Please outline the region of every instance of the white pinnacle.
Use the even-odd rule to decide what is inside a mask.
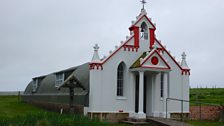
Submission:
[[[184,51],[181,56],[182,56],[181,67],[184,69],[189,69],[189,68],[186,61],[186,55]]]
[[[92,58],[92,62],[100,62],[100,58],[98,52],[99,48],[98,44],[94,44],[96,45],[92,48],[94,48],[94,53]]]

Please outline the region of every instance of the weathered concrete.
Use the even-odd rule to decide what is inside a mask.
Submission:
[[[162,118],[147,118],[147,121],[150,122],[155,126],[192,126],[188,124],[186,124],[186,123],[174,120]]]

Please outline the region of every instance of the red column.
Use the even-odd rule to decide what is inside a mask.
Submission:
[[[150,33],[149,31],[150,35],[150,49],[152,49],[152,47],[155,41],[155,29],[149,29]]]

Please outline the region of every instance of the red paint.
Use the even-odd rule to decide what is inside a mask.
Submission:
[[[139,47],[135,47],[132,45],[126,45],[128,42],[134,38],[134,35],[133,35],[127,40],[125,40],[127,41],[122,44],[124,45],[122,45],[108,57],[101,63],[97,63],[99,65],[100,65],[102,71],[103,69],[103,64],[105,63],[112,57],[123,47],[124,49],[125,52],[127,48],[130,52],[131,47],[132,48],[135,48],[131,50],[134,50],[135,49],[137,53]],[[90,66],[90,71],[92,68],[93,70],[95,66],[97,66],[96,63],[91,63],[89,64]]]
[[[114,55],[124,46],[132,39],[133,39],[134,35],[132,36],[121,46],[115,51],[107,58],[101,63],[102,65],[106,62]]]
[[[149,29],[150,33],[150,49],[152,49],[155,41],[155,29]]]
[[[132,45],[123,45],[124,49],[125,52],[128,48],[128,51],[133,51],[131,52],[136,51],[137,52],[139,47],[136,47]]]
[[[182,75],[190,75],[190,69],[182,69]]]
[[[155,56],[151,58],[151,62],[153,65],[157,65],[159,61],[157,57]]]
[[[139,27],[134,27],[134,45],[135,47],[139,47]]]
[[[141,68],[147,68],[160,70],[172,70],[170,68],[166,68],[154,67],[145,66],[141,66]]]
[[[147,58],[140,66],[144,68],[142,65],[155,53],[157,53],[160,58],[165,64],[168,68],[168,69],[172,69],[171,68],[161,55],[159,54],[157,50],[153,50],[155,51],[151,53]]]
[[[139,27],[135,26],[133,26],[129,28],[129,30],[134,32],[134,45],[135,47],[139,47]]]
[[[151,24],[153,28],[151,29],[156,29],[156,27],[154,25],[149,19],[146,15],[143,15],[142,17],[137,20],[139,21],[136,21],[136,23],[132,25],[129,29],[130,31],[132,28],[133,27],[138,23],[145,17],[147,21]]]
[[[103,67],[101,63],[96,63],[92,62],[94,63],[89,63],[89,69],[92,70],[96,69],[99,70],[99,69],[103,70]]]
[[[182,75],[183,75],[183,71],[189,71],[187,72],[189,76],[190,74],[190,69],[183,69],[171,55],[164,47],[157,39],[155,39],[158,44],[162,47],[163,51],[165,51],[174,62],[180,69],[182,71]]]

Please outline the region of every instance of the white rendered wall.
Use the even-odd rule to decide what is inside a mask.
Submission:
[[[169,72],[169,89],[171,90],[167,91],[170,93],[168,94],[170,98],[174,98],[179,99],[189,100],[189,76],[187,75],[182,75],[180,68],[176,65],[174,61],[170,58],[166,52],[165,52],[164,56],[167,61],[168,59],[168,63],[171,67],[172,71]],[[168,112],[181,112],[181,102],[177,101],[168,101]],[[184,103],[184,106],[183,111],[185,112],[189,112],[189,105],[188,103]]]
[[[133,51],[126,51],[122,48],[106,62],[103,66],[103,70],[90,70],[90,79],[89,112],[117,112],[122,109],[124,112],[128,112],[133,113],[135,108],[135,78],[133,73],[129,71],[130,66],[141,56],[144,51],[149,51],[149,40],[140,40],[138,52]],[[163,56],[165,60],[167,60],[170,66],[172,71],[169,72],[169,92],[168,90],[170,98],[184,99],[189,99],[189,76],[182,76],[181,71],[171,58],[164,52]],[[164,106],[164,101],[160,97],[160,73],[156,73],[150,75],[146,75],[150,78],[147,78],[147,90],[150,92],[147,92],[147,99],[150,101],[147,101],[147,105],[151,105],[149,109],[147,109],[147,114],[158,117],[165,113]],[[126,66],[124,79],[124,97],[117,97],[117,71],[118,65],[122,62],[124,62]],[[168,106],[168,112],[180,112],[181,108],[180,103],[181,102],[169,101]],[[186,103],[184,106],[184,112],[189,112],[189,107]],[[140,21],[139,25],[142,23]],[[146,24],[149,25],[149,23]]]
[[[107,112],[119,112],[117,111],[122,110],[125,112],[130,112],[130,113],[134,111],[135,99],[134,100],[135,94],[135,82],[133,73],[129,71],[130,66],[142,55],[142,53],[149,50],[149,40],[141,40],[139,44],[140,46],[138,52],[133,51],[124,51],[123,47],[122,49],[121,49],[103,65],[103,70],[91,70],[90,73],[90,106],[88,110],[98,112],[96,111]],[[124,97],[118,97],[117,94],[117,69],[118,65],[122,62],[123,62],[125,63],[126,67],[124,74]]]

